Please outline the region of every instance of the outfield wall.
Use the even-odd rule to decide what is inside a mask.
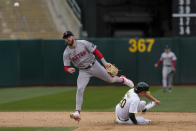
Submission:
[[[124,74],[136,82],[141,81],[145,81],[151,84],[161,84],[161,67],[155,69],[154,66],[155,62],[159,59],[165,45],[168,44],[171,48],[176,54],[178,59],[177,62],[177,67],[175,77],[175,84],[196,84],[196,61],[194,57],[196,56],[196,43],[196,38],[142,38],[134,39],[136,38],[115,39],[101,38],[103,39],[92,38],[88,41],[91,41],[98,46],[97,48],[102,52],[107,61],[115,64],[120,70],[120,74]],[[65,46],[64,41],[60,40],[0,40],[0,57],[1,61],[0,66],[0,87],[6,86],[37,85],[76,85],[77,74],[71,75],[64,72],[63,65],[63,59],[62,57]],[[98,85],[107,84],[106,82],[93,78],[90,82],[91,85]]]

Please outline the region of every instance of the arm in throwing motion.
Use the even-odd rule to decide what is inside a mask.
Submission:
[[[99,58],[105,67],[106,68],[110,67],[109,66],[109,65],[104,58],[101,52],[97,49],[95,49],[93,53],[94,54]]]

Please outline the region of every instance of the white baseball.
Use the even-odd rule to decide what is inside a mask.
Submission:
[[[20,3],[19,5],[19,2],[15,2],[14,5],[15,7],[19,7]]]

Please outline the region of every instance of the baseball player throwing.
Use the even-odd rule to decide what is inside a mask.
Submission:
[[[155,106],[156,104],[160,104],[160,101],[155,98],[148,93],[146,92],[149,91],[149,86],[147,83],[143,82],[139,82],[135,88],[128,90],[124,97],[116,107],[115,112],[116,118],[116,122],[119,124],[148,124],[152,121],[147,119],[146,119],[140,116],[135,117],[135,114],[139,111],[143,112],[143,113]],[[153,101],[146,105],[146,102],[144,101],[140,101],[140,97],[146,97],[151,100],[153,100]]]
[[[107,63],[102,54],[96,47],[97,46],[88,41],[84,40],[75,40],[73,33],[69,31],[67,31],[63,34],[63,38],[67,46],[63,54],[64,68],[65,72],[72,74],[75,73],[75,68],[71,66],[71,61],[73,65],[79,69],[79,74],[77,79],[77,83],[76,104],[76,110],[75,112],[70,114],[71,118],[77,120],[75,121],[80,121],[81,117],[80,118],[80,113],[83,101],[83,94],[86,87],[91,77],[96,77],[105,81],[112,83],[117,82],[122,83],[130,87],[134,87],[134,83],[130,80],[128,79],[124,76],[119,77],[117,76],[112,76],[107,73],[106,70],[110,65],[111,64]],[[95,56],[97,56],[101,61],[105,67],[105,68],[96,60]]]
[[[153,66],[158,67],[163,61],[162,76],[162,80],[163,92],[166,92],[167,90],[168,87],[168,91],[171,92],[173,87],[172,82],[173,84],[173,78],[176,67],[176,59],[177,61],[176,55],[172,52],[168,46],[169,45],[166,45],[165,50],[161,55],[160,60]]]

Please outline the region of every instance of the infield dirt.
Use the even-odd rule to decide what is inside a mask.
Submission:
[[[168,112],[170,113],[160,112],[149,112],[145,114],[140,114],[140,113],[137,115],[141,115],[146,118],[152,120],[152,123],[148,125],[120,125],[115,123],[114,120],[115,119],[114,112],[82,112],[81,115],[82,120],[78,123],[68,117],[70,112],[0,112],[0,126],[3,127],[74,127],[72,126],[79,127],[73,131],[196,131],[196,113],[174,113]]]

